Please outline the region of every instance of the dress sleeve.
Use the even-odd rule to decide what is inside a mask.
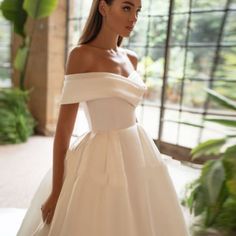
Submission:
[[[115,76],[111,74],[99,73],[93,73],[85,73],[66,75],[65,77],[61,95],[60,100],[60,104],[68,104],[77,103],[103,98],[114,97],[118,97],[126,100],[133,105],[137,105],[137,103],[141,100],[144,90],[143,84],[140,85],[136,82],[123,78],[119,76]]]
[[[98,78],[93,77],[89,74],[73,74],[71,75],[66,75],[65,77],[63,86],[60,100],[60,104],[66,104],[77,103],[95,99],[103,97],[107,97],[112,96],[112,92],[104,81]]]
[[[78,76],[74,75],[65,75],[65,77],[62,89],[60,101],[60,104],[65,104],[78,103],[84,101],[86,98],[87,88],[88,86],[86,81],[83,81],[83,78],[75,78]]]

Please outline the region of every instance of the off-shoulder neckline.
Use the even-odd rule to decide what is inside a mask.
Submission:
[[[102,74],[115,75],[113,76],[121,77],[127,79],[129,79],[134,73],[137,74],[138,74],[137,70],[132,71],[128,76],[126,76],[119,74],[111,72],[100,72],[102,71],[94,72],[85,72],[81,73],[67,74],[64,76],[70,76],[68,77],[73,76],[82,75],[80,76],[85,75],[89,75]]]
[[[112,78],[119,81],[123,81],[136,87],[141,87],[147,89],[147,88],[140,75],[137,71],[138,70],[134,70],[127,76],[125,76],[111,72],[88,72],[69,74],[65,75],[65,79],[68,81],[69,80],[86,79],[88,78],[91,79],[96,77],[96,75],[103,75],[103,77],[99,77],[95,79],[101,78],[108,79],[108,78],[112,80]],[[134,76],[137,75],[137,79],[133,79],[133,75]]]

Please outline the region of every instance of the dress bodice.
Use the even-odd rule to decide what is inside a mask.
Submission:
[[[86,116],[91,130],[96,131],[100,131],[118,129],[126,128],[134,124],[136,120],[135,113],[135,109],[142,99],[143,95],[147,88],[140,75],[134,70],[128,77],[108,72],[92,72],[72,74],[65,76],[64,85],[62,91],[61,99],[60,104],[83,103]]]

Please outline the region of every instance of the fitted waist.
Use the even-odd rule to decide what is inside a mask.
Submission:
[[[92,129],[89,131],[95,134],[107,133],[107,132],[111,133],[110,132],[114,133],[113,132],[117,133],[118,131],[118,133],[125,132],[136,127],[139,124],[135,121],[134,123],[126,127],[115,128],[107,129]]]
[[[94,132],[104,131],[108,131],[115,130],[124,129],[134,125],[136,122],[136,118],[134,114],[132,117],[125,116],[127,117],[125,119],[121,118],[119,120],[118,116],[117,119],[112,120],[112,119],[107,120],[107,123],[106,120],[104,120],[101,122],[100,122],[97,120],[93,121],[90,125],[90,130]]]
[[[135,107],[128,103],[122,99],[114,98],[106,98],[88,102],[85,110],[90,130],[95,131],[93,132],[104,131],[122,129],[126,128],[135,124],[136,122]]]

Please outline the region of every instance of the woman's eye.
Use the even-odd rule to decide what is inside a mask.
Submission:
[[[124,11],[126,11],[126,12],[131,10],[131,7],[127,6],[123,7]],[[140,9],[136,11],[137,16],[141,11],[141,9]]]
[[[130,8],[131,7],[127,6],[122,8],[125,10],[126,12],[126,10],[130,10]]]

